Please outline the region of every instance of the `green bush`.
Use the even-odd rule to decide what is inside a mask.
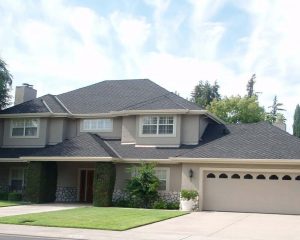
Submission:
[[[130,179],[127,184],[126,189],[129,195],[131,200],[137,202],[141,202],[141,206],[140,207],[148,208],[157,200],[159,196],[158,195],[159,179],[155,176],[154,171],[154,166],[156,166],[152,163],[143,163],[138,167],[131,170],[135,172],[135,176]]]
[[[114,189],[115,182],[116,172],[115,164],[114,164],[110,162],[97,162],[96,165],[94,177],[93,190],[93,205],[99,207],[105,207],[112,206],[112,196]]]
[[[22,201],[22,193],[13,192],[9,192],[11,193],[8,193],[8,199],[7,197],[8,201]]]
[[[167,209],[167,204],[164,200],[160,199],[156,201],[153,203],[153,204],[152,208],[157,209]]]
[[[199,193],[195,190],[181,190],[181,198],[187,200],[193,200],[197,198],[198,194]]]
[[[168,202],[166,208],[172,210],[178,210],[180,206],[180,203],[178,202]]]
[[[6,200],[4,201],[8,200],[8,192],[0,192],[0,200]]]
[[[27,167],[26,172],[26,179],[25,198],[27,201],[35,203],[42,203],[51,202],[55,201],[55,197],[57,182],[57,166],[56,162],[30,162]]]

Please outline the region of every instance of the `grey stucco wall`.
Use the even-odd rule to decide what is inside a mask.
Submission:
[[[124,116],[122,120],[122,135],[121,142],[124,143],[135,143],[136,141],[136,116]]]
[[[199,124],[200,126],[199,116],[197,115],[184,115],[182,116],[181,131],[181,143],[184,144],[191,145],[195,145],[198,143],[199,139]]]
[[[201,140],[203,134],[207,126],[210,121],[207,117],[203,116],[200,116],[199,121],[199,139]]]
[[[3,147],[44,147],[47,143],[47,131],[48,133],[47,127],[48,119],[44,118],[40,118],[39,135],[38,137],[34,138],[27,138],[11,137],[10,129],[11,119],[5,119],[4,122]]]
[[[63,137],[65,132],[64,127],[65,126],[64,123],[65,120],[61,118],[50,118],[48,121],[48,143],[49,145],[53,145],[63,141]]]

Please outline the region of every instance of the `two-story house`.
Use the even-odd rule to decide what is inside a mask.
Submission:
[[[0,112],[0,190],[21,190],[26,184],[24,180],[24,168],[29,162],[40,161],[57,162],[57,172],[56,202],[91,202],[93,194],[93,176],[96,162],[113,162],[116,167],[115,199],[122,195],[126,181],[131,175],[127,168],[143,161],[156,163],[156,174],[160,181],[160,194],[169,201],[178,201],[180,189],[196,189],[199,193],[199,210],[208,210],[300,214],[300,140],[284,131],[267,123],[227,125],[206,110],[168,91],[149,80],[140,80],[127,80],[105,81],[58,95],[46,95],[36,99],[36,91],[29,85],[17,87],[15,105]]]

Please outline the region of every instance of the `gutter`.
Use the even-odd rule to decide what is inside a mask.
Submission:
[[[115,160],[118,158],[106,157],[39,157],[34,156],[34,157],[27,156],[25,157],[20,157],[20,159],[25,161],[25,162],[44,161],[63,161],[82,162],[99,162],[97,161],[106,162],[110,162]]]

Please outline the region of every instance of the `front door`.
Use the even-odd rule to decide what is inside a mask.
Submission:
[[[84,170],[80,170],[80,202],[86,202],[91,203],[93,200],[93,184],[94,174],[94,170],[90,170],[82,169]]]

